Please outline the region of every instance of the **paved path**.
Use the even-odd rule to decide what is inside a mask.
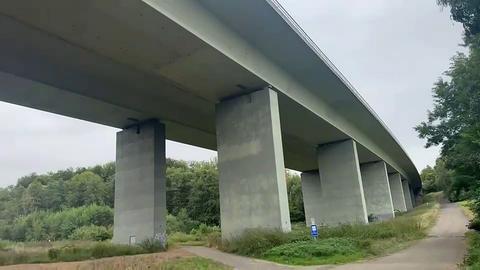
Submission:
[[[414,269],[429,270],[456,269],[458,263],[462,262],[466,247],[464,236],[466,229],[467,220],[461,210],[456,204],[450,203],[442,204],[439,218],[436,224],[432,229],[428,237],[420,241],[415,245],[397,253],[384,257],[360,263],[337,266],[323,266],[301,267],[294,268],[276,264],[269,262],[248,258],[225,253],[204,247],[185,247],[186,250],[199,256],[206,257],[234,267],[239,270],[246,269],[276,270],[297,269],[315,269],[324,270],[322,269],[374,270],[380,269],[405,270]]]

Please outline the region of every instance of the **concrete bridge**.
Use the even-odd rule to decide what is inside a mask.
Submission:
[[[290,231],[290,224],[284,167],[302,172],[302,183],[307,223],[314,219],[317,224],[367,223],[369,214],[385,220],[394,217],[394,210],[405,211],[413,207],[415,195],[422,189],[418,173],[407,154],[385,125],[342,75],[276,1],[243,0],[233,1],[205,0],[81,0],[4,0],[0,5],[0,100],[123,129],[117,136],[117,158],[116,162],[114,242],[127,243],[161,235],[165,230],[165,138],[218,151],[222,233],[224,238],[232,237],[249,228],[264,227]]]

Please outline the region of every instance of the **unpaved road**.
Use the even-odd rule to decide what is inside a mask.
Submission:
[[[450,203],[444,203],[441,207],[439,218],[436,224],[432,229],[428,237],[420,241],[416,244],[402,251],[381,258],[359,263],[336,266],[322,266],[300,267],[295,268],[254,259],[228,254],[215,250],[203,247],[185,247],[186,250],[199,256],[209,258],[231,266],[241,270],[245,269],[274,270],[299,269],[317,269],[321,270],[325,269],[348,270],[378,270],[382,269],[403,270],[430,270],[457,269],[457,265],[462,262],[466,249],[466,245],[464,237],[466,230],[466,226],[468,222],[462,211],[456,204]]]

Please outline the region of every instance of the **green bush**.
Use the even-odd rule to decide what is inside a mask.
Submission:
[[[480,234],[477,232],[473,231],[467,233],[468,249],[467,255],[465,259],[465,264],[467,267],[467,269],[480,269]]]
[[[288,234],[283,232],[279,230],[259,229],[252,229],[250,230],[246,230],[241,236],[233,238],[229,241],[225,241],[222,245],[222,249],[228,252],[236,253],[241,255],[257,257],[261,256],[265,252],[270,249],[274,247],[282,245],[289,242],[290,238]]]
[[[480,218],[476,216],[476,217],[469,222],[468,227],[468,228],[476,231],[480,231]]]
[[[292,264],[305,264],[328,263],[338,263],[351,260],[354,258],[359,258],[365,255],[364,248],[365,248],[365,244],[353,239],[347,238],[328,238],[330,239],[304,241],[285,244],[272,248],[264,253],[264,257],[277,262]]]
[[[163,242],[160,240],[152,238],[148,238],[144,240],[138,245],[142,248],[142,249],[149,253],[152,253],[164,251],[167,249],[167,244]]]
[[[55,260],[59,257],[60,251],[61,250],[54,248],[52,248],[48,250],[48,256],[51,260]]]
[[[83,226],[74,230],[72,234],[71,234],[69,238],[73,240],[84,240],[103,241],[108,239],[112,239],[113,233],[111,228],[107,228],[103,226],[91,225],[88,226]]]
[[[103,242],[102,243],[98,243],[92,247],[90,251],[91,253],[91,257],[96,258],[100,258],[116,256],[127,255],[134,255],[136,254],[149,253],[141,247],[139,246],[120,245]]]
[[[191,230],[190,233],[190,234],[200,236],[205,236],[211,233],[216,232],[220,232],[220,228],[217,226],[209,226],[203,223],[198,226],[198,227]]]
[[[9,249],[8,248],[11,244],[10,242],[2,240],[0,240],[0,251],[4,251]]]

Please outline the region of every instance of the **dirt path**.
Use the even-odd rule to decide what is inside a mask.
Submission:
[[[336,266],[289,267],[259,260],[228,254],[215,250],[203,247],[185,247],[186,250],[196,255],[212,259],[239,269],[281,270],[290,269],[332,269],[341,270],[345,269],[352,270],[375,270],[380,269],[405,270],[414,269],[429,270],[456,269],[458,263],[462,262],[466,247],[464,236],[466,229],[467,220],[462,211],[456,204],[450,203],[444,203],[441,208],[439,218],[436,224],[432,229],[428,237],[420,241],[415,245],[397,253],[384,257],[364,262],[359,263]]]

